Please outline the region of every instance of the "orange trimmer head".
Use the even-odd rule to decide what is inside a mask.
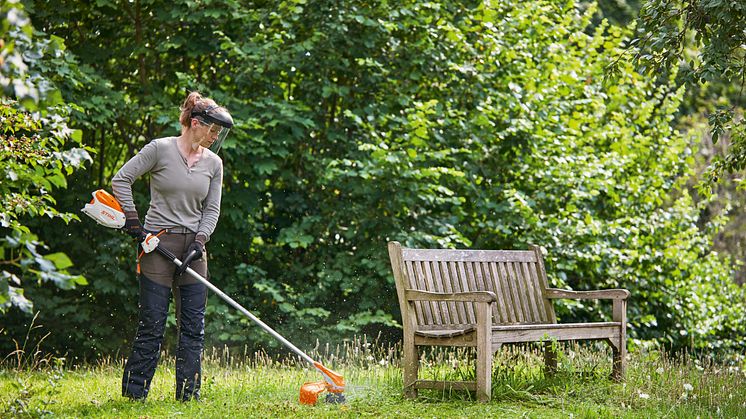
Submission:
[[[303,384],[300,390],[300,404],[315,405],[318,400],[318,396],[325,391],[328,391],[325,401],[329,403],[344,403],[345,399],[343,394],[345,386],[344,379],[342,375],[325,367],[321,364],[317,362],[313,362],[314,367],[322,374],[324,381],[312,382],[307,382]]]

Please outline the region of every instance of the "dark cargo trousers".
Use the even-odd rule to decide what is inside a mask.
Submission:
[[[168,313],[170,296],[172,291],[176,308],[178,335],[178,343],[176,355],[176,400],[199,399],[201,378],[201,357],[204,340],[204,319],[207,291],[206,286],[187,275],[175,275],[175,264],[153,251],[141,258],[141,273],[139,277],[139,319],[137,332],[131,354],[125,365],[122,383],[122,395],[135,399],[146,399],[156,369],[162,345]],[[168,233],[160,235],[161,245],[179,257],[194,239],[194,233]],[[189,265],[202,276],[207,277],[206,254],[201,259],[193,262]]]

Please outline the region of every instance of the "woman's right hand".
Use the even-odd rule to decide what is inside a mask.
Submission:
[[[144,232],[138,216],[136,212],[125,212],[126,219],[123,228],[130,236],[139,241],[143,238]]]

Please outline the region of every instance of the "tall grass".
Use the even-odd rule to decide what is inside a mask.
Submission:
[[[515,416],[552,417],[573,415],[583,417],[746,417],[746,375],[743,357],[736,356],[729,362],[716,362],[708,357],[685,355],[674,357],[662,351],[640,350],[630,355],[625,383],[610,382],[611,354],[606,345],[586,344],[561,344],[557,372],[551,376],[544,373],[542,345],[524,344],[504,347],[496,353],[493,366],[492,403],[478,404],[468,391],[421,391],[417,402],[402,398],[401,349],[399,345],[384,345],[379,340],[360,337],[335,345],[318,345],[309,351],[310,356],[344,375],[347,383],[346,405],[301,406],[297,401],[300,387],[305,381],[321,381],[321,376],[299,358],[271,356],[264,352],[211,348],[204,353],[202,399],[199,403],[174,402],[174,357],[164,351],[147,403],[130,402],[119,395],[123,359],[106,358],[85,366],[63,367],[64,360],[55,359],[39,360],[40,352],[25,354],[24,362],[18,363],[18,353],[5,358],[0,370],[0,416],[37,417],[48,415],[67,417],[92,416],[136,417],[198,416],[202,417],[349,416],[421,417],[426,416]],[[422,353],[420,378],[435,380],[470,380],[474,378],[475,351],[468,349],[429,350]]]

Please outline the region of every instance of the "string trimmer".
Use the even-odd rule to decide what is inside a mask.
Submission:
[[[292,351],[317,369],[323,377],[324,381],[303,383],[300,390],[300,404],[316,404],[319,394],[328,391],[325,402],[336,403],[343,403],[345,399],[343,393],[345,388],[345,384],[343,376],[327,368],[302,351],[262,321],[191,268],[187,267],[185,271],[212,291],[225,301],[254,322]],[[112,195],[103,190],[93,191],[93,200],[82,209],[82,211],[103,226],[120,229],[124,226],[125,220],[124,213],[120,205]],[[181,267],[183,262],[168,250],[160,246],[158,236],[151,234],[147,234],[142,237],[141,245],[144,252],[148,253],[155,251],[174,263],[177,267]],[[191,260],[191,256],[186,258]]]

